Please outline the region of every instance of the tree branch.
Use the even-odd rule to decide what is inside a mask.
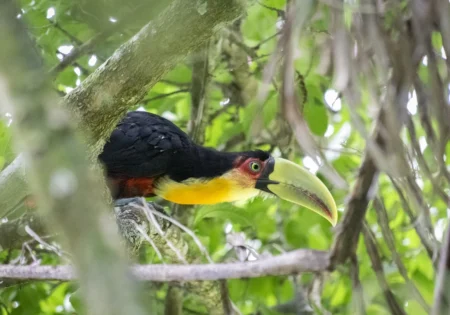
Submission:
[[[83,294],[89,314],[145,314],[137,299],[137,290],[133,282],[125,273],[126,263],[121,251],[118,235],[111,230],[111,222],[103,218],[109,208],[99,192],[101,187],[100,172],[91,170],[85,152],[87,147],[76,135],[74,123],[67,111],[57,104],[56,96],[50,87],[48,77],[44,75],[40,60],[21,20],[16,18],[17,9],[13,0],[0,2],[0,86],[1,104],[10,110],[15,118],[14,135],[27,163],[30,185],[36,195],[41,211],[49,227],[62,232],[63,240],[71,250],[74,264],[79,275]]]
[[[95,160],[104,143],[120,119],[132,105],[136,104],[155,83],[187,56],[208,41],[211,36],[224,24],[237,18],[243,11],[245,1],[241,0],[224,1],[220,0],[207,0],[208,11],[202,15],[198,12],[196,2],[176,0],[153,21],[142,28],[135,36],[122,46],[103,64],[80,85],[64,98],[64,104],[79,114],[82,122],[79,128],[87,131],[90,136],[91,150],[91,155]],[[4,216],[29,193],[25,179],[20,173],[22,162],[14,161],[15,170],[6,176],[0,175],[0,210],[0,217]]]
[[[341,220],[334,242],[332,250],[332,263],[335,265],[342,263],[355,251],[362,226],[369,202],[374,197],[368,192],[375,191],[374,186],[377,185],[378,176],[379,172],[372,158],[367,151],[358,173],[357,178],[352,191],[350,195],[350,199],[347,204],[344,216]]]
[[[129,245],[136,250],[146,243],[150,243],[153,248],[160,253],[163,262],[170,263],[188,262],[189,263],[202,261],[200,257],[204,254],[210,263],[212,261],[204,248],[196,249],[201,245],[199,240],[188,241],[182,237],[184,233],[180,229],[181,225],[177,221],[169,222],[168,218],[160,213],[165,211],[160,207],[153,203],[142,204],[146,201],[142,198],[130,198],[116,201],[115,209],[117,222],[119,226],[121,233],[128,241]],[[203,304],[211,315],[223,315],[223,309],[217,306],[221,300],[221,289],[218,282],[203,282],[197,281],[182,286],[201,304]],[[159,225],[165,237],[158,233],[156,225]],[[174,297],[170,307],[177,309]],[[149,220],[150,214],[154,216],[153,220]],[[188,232],[189,236],[196,237],[193,234]],[[176,300],[182,303],[182,300]]]
[[[114,207],[116,220],[120,232],[130,249],[130,253],[134,256],[143,245],[150,245],[157,252],[164,263],[180,263],[179,255],[189,262],[198,261],[201,256],[206,253],[206,249],[198,250],[196,244],[189,242],[183,238],[184,233],[179,227],[160,215],[166,215],[163,208],[153,203],[148,203],[146,208],[143,203],[144,198],[131,198],[117,200]],[[34,233],[40,237],[47,234],[48,230],[42,217],[30,213],[16,219],[0,224],[0,249],[5,250],[24,248],[22,243],[32,241],[33,237],[26,232],[26,227],[30,228]],[[223,314],[222,308],[216,308],[221,299],[221,288],[217,282],[203,282],[197,281],[191,283],[183,288],[208,309],[208,314]],[[150,221],[146,212],[155,212],[154,220]],[[163,231],[164,237],[159,234],[156,224]],[[11,281],[4,282],[0,286],[11,285]],[[175,307],[173,300],[170,306]],[[24,251],[23,258],[28,253]],[[167,246],[169,241],[172,246]]]
[[[146,94],[149,88],[159,81],[161,77],[191,53],[198,50],[215,32],[220,24],[234,20],[243,12],[243,1],[237,0],[231,1],[209,0],[207,4],[208,12],[202,15],[198,12],[197,3],[177,0],[156,19],[142,28],[135,36],[122,46],[101,66],[76,89],[66,96],[65,101],[81,115],[83,126],[90,130],[94,138],[93,142],[99,141],[93,145],[92,152],[95,156],[100,152],[106,139],[126,111]]]
[[[51,76],[55,76],[76,61],[80,57],[85,54],[92,52],[94,48],[107,39],[115,33],[121,30],[129,24],[145,16],[145,21],[147,22],[160,12],[162,8],[168,5],[167,1],[151,1],[139,6],[125,16],[121,18],[120,17],[118,22],[110,25],[95,35],[84,43],[69,33],[57,23],[50,20],[51,23],[68,37],[78,46],[74,47],[70,53],[64,56],[63,60],[51,69],[49,72]]]
[[[167,282],[174,281],[199,281],[229,279],[252,278],[264,276],[287,275],[304,272],[318,272],[327,270],[329,261],[327,252],[305,249],[300,249],[276,256],[249,262],[223,263],[215,264],[169,265],[154,264],[134,266],[131,269],[132,273],[138,280],[143,281]],[[24,266],[0,265],[0,278],[7,279],[38,280],[54,280],[67,281],[76,279],[76,274],[71,266]]]

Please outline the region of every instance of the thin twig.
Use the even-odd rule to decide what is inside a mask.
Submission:
[[[62,27],[59,23],[50,19],[47,20],[56,28],[60,31],[73,42],[77,44],[78,45],[82,45],[82,41],[80,40]]]
[[[162,218],[168,221],[177,226],[191,237],[194,241],[195,242],[199,249],[205,256],[210,263],[214,263],[208,252],[201,242],[192,230],[191,230],[174,219],[155,210],[150,210],[153,214]]]
[[[141,232],[140,233],[144,238],[152,247],[160,260],[160,261],[164,263],[164,259],[163,256],[158,248],[154,242],[151,237],[149,237],[147,233],[134,221],[133,222],[135,227],[137,231]]]
[[[141,198],[142,204],[142,208],[141,208],[146,216],[150,224],[152,224],[155,228],[158,233],[164,240],[171,250],[176,254],[178,258],[182,263],[187,264],[186,258],[185,258],[179,250],[166,236],[161,227],[155,218],[154,213],[148,206],[147,201],[146,203],[145,198]]]
[[[408,133],[410,137],[410,141],[415,154],[415,158],[419,165],[420,169],[427,179],[431,182],[433,189],[445,203],[450,205],[450,198],[437,181],[431,172],[430,168],[423,155],[421,151],[419,143],[417,139],[415,127],[413,122],[411,116],[408,117],[407,127]]]
[[[392,183],[395,190],[396,190],[401,202],[403,211],[406,213],[417,234],[421,240],[422,245],[425,249],[430,259],[434,264],[436,260],[434,256],[435,250],[433,243],[430,240],[431,231],[427,230],[427,229],[422,222],[418,217],[412,210],[410,205],[407,200],[403,191],[399,184],[392,178],[390,177]]]
[[[392,231],[389,226],[389,219],[383,202],[381,198],[376,198],[373,203],[373,207],[374,207],[377,213],[378,223],[381,228],[384,240],[392,254],[392,257],[399,271],[399,272],[414,295],[417,301],[422,307],[426,313],[430,313],[430,308],[420,292],[417,288],[414,283],[409,277],[408,272],[405,266],[402,261],[400,256],[396,248],[394,235]]]
[[[362,315],[366,314],[365,308],[365,304],[363,288],[360,281],[359,272],[359,264],[356,255],[352,255],[350,258],[351,267],[350,265],[350,276],[352,283],[353,296],[352,301],[353,299],[354,310],[357,315]]]
[[[447,226],[447,231],[445,239],[441,249],[441,258],[439,264],[439,270],[437,276],[435,291],[434,302],[432,313],[433,315],[448,314],[450,310],[450,228]]]
[[[390,288],[383,270],[382,262],[375,242],[375,237],[365,221],[363,228],[363,233],[367,251],[371,261],[373,270],[376,272],[377,279],[385,297],[387,303],[392,315],[407,315],[403,309],[400,305]]]

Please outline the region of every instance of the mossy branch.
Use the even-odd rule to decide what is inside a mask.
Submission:
[[[117,235],[111,231],[111,223],[106,218],[107,204],[99,192],[101,187],[101,174],[91,170],[85,153],[87,148],[77,137],[73,121],[67,111],[57,104],[56,97],[51,91],[48,78],[44,74],[40,60],[21,20],[16,18],[17,9],[13,0],[0,2],[0,91],[1,102],[12,112],[15,119],[12,129],[19,149],[27,163],[27,173],[31,188],[39,204],[39,209],[45,220],[48,227],[60,232],[62,239],[73,255],[72,260],[80,280],[83,296],[88,310],[86,314],[145,314],[137,299],[137,288],[127,274],[125,260],[122,254]]]
[[[153,21],[142,28],[137,34],[124,44],[103,64],[78,87],[66,96],[62,103],[81,117],[81,125],[79,129],[86,131],[90,138],[90,155],[95,159],[102,148],[104,143],[117,123],[130,107],[138,102],[152,86],[158,82],[163,76],[191,53],[203,46],[217,30],[226,23],[238,18],[244,9],[245,1],[241,0],[209,0],[204,3],[208,9],[204,14],[198,7],[197,1],[176,0]],[[16,160],[7,176],[0,174],[0,217],[2,217],[23,200],[29,193],[28,185],[23,174],[22,162]]]

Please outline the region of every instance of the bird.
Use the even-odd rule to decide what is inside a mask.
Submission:
[[[103,165],[113,199],[158,196],[173,203],[185,205],[208,205],[246,200],[261,194],[275,196],[306,208],[315,212],[327,220],[334,226],[337,222],[337,209],[333,196],[323,182],[313,174],[299,165],[286,159],[272,156],[269,152],[258,150],[235,152],[226,152],[199,145],[190,139],[188,135],[168,119],[145,111],[130,111],[116,126],[99,155],[99,160]]]

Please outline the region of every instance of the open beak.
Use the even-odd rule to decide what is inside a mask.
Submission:
[[[305,169],[294,163],[285,159],[270,157],[256,184],[256,188],[266,192],[272,193],[280,198],[305,207],[317,213],[325,218],[334,226],[337,224],[337,210],[335,202],[328,188],[314,175]]]

